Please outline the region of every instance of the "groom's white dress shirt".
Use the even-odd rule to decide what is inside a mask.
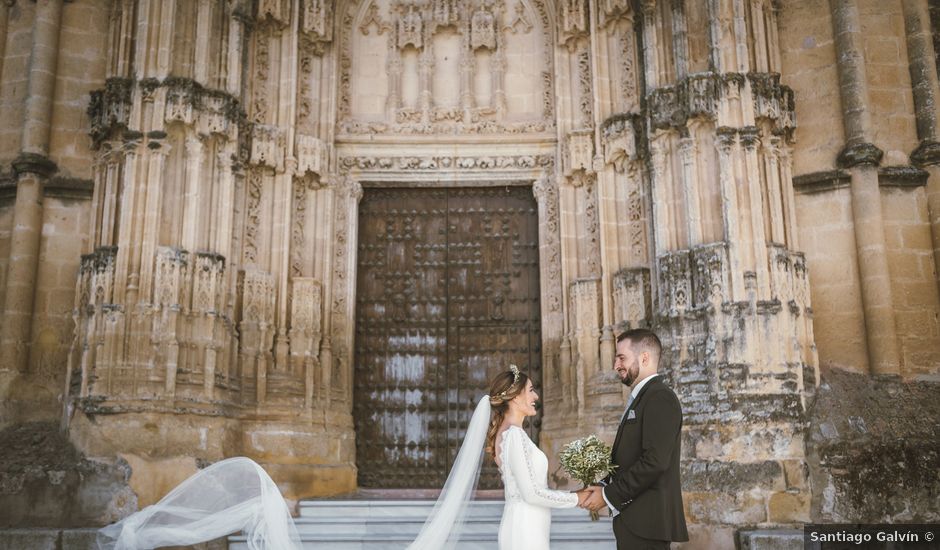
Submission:
[[[633,389],[629,397],[624,413],[621,418],[621,423],[622,423],[630,408],[641,390],[650,380],[659,375],[657,372],[640,381]],[[602,495],[609,508],[611,511],[611,517],[616,517],[620,513],[618,509],[614,507],[608,499],[604,490],[602,489]]]

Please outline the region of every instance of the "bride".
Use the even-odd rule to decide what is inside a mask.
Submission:
[[[546,456],[531,440],[521,426],[525,417],[536,415],[535,403],[539,397],[528,377],[512,365],[511,370],[494,377],[490,387],[490,402],[492,410],[486,450],[492,455],[500,469],[504,486],[505,504],[498,537],[500,550],[544,550],[549,548],[551,508],[569,508],[579,505],[583,500],[585,494],[547,489],[548,460]]]
[[[575,493],[547,489],[547,458],[522,429],[524,418],[536,414],[534,406],[539,397],[528,377],[513,364],[510,370],[498,374],[490,383],[490,395],[481,398],[470,420],[464,440],[441,494],[419,534],[407,550],[437,550],[455,547],[460,538],[461,527],[478,480],[484,451],[495,460],[502,475],[506,502],[498,534],[499,550],[545,550],[549,548],[551,508],[569,508],[581,504],[587,495],[583,490]],[[288,507],[273,481],[260,466],[248,458],[238,457],[218,462],[195,474],[175,488],[160,501],[100,530],[97,537],[100,550],[146,550],[166,546],[193,545],[242,531],[249,550],[300,550],[302,545]]]

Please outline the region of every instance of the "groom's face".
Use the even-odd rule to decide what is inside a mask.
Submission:
[[[638,358],[631,348],[631,344],[629,340],[624,340],[617,344],[617,352],[614,363],[614,368],[623,385],[632,386],[639,375],[639,365]]]

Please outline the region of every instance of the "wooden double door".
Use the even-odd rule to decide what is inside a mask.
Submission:
[[[354,386],[354,416],[356,427],[358,482],[364,488],[441,488],[463,439],[467,424],[479,399],[486,393],[489,378],[514,363],[532,376],[537,387],[541,378],[538,236],[537,208],[529,186],[498,186],[466,188],[367,188],[360,202],[356,310]],[[496,465],[486,460],[478,487],[484,489],[500,487]],[[539,419],[531,421],[531,434],[537,442]]]

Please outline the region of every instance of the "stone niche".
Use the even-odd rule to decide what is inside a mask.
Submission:
[[[470,1],[436,0],[427,3],[410,0],[366,0],[348,2],[342,17],[345,31],[340,50],[339,131],[346,134],[454,134],[543,133],[553,130],[552,67],[551,32],[543,2],[479,0]]]

